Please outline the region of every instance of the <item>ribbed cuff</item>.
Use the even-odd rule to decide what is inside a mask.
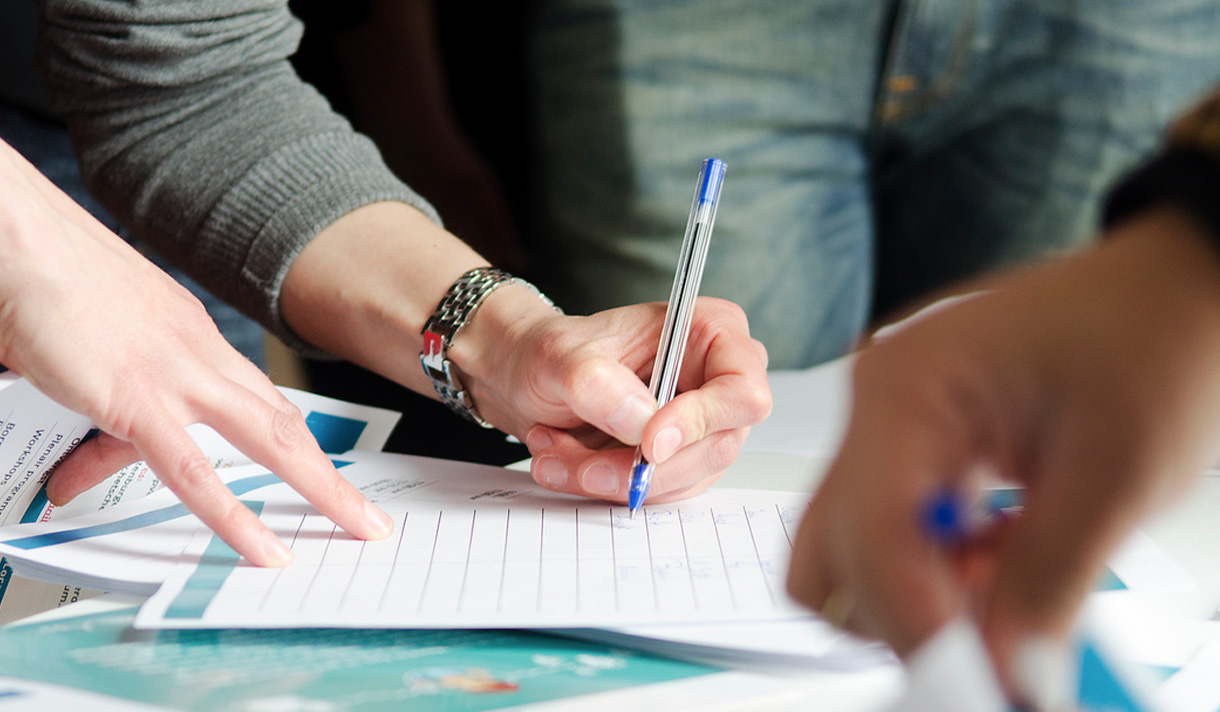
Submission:
[[[207,246],[211,260],[218,260],[235,282],[229,285],[238,303],[255,308],[251,315],[293,349],[309,357],[334,358],[330,354],[303,341],[284,323],[279,307],[280,290],[290,265],[309,242],[325,228],[353,210],[375,202],[398,201],[412,205],[439,224],[441,220],[430,204],[391,174],[372,141],[358,134],[339,132],[311,136],[284,147],[254,166],[217,204],[202,231],[200,244]]]

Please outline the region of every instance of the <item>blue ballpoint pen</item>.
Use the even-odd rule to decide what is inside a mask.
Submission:
[[[943,546],[957,546],[965,543],[1005,518],[1009,518],[1020,512],[1023,495],[1023,490],[1011,488],[986,489],[979,497],[969,498],[954,490],[946,488],[938,491],[924,503],[921,514],[921,522],[924,533],[937,544]]]
[[[703,161],[681,251],[650,383],[659,409],[672,399],[675,394],[678,376],[692,319],[694,305],[702,275],[726,166],[721,159],[709,158]],[[629,480],[628,503],[632,519],[643,502],[649,490],[654,466],[644,459],[641,449],[637,447]]]

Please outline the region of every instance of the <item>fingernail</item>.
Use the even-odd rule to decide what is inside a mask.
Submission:
[[[582,487],[587,493],[598,495],[613,495],[617,493],[619,488],[619,479],[609,465],[602,463],[591,465],[585,472],[582,479]]]
[[[655,412],[654,406],[647,401],[637,396],[628,396],[608,419],[607,425],[612,429],[614,435],[634,439],[643,430],[648,421]]]
[[[653,445],[653,455],[654,463],[658,464],[670,458],[682,445],[682,434],[679,428],[671,426],[664,429],[654,438]]]
[[[366,500],[364,504],[364,513],[366,521],[370,523],[372,530],[370,538],[377,539],[383,539],[389,536],[393,530],[394,523],[391,517],[385,512],[371,502]]]
[[[568,479],[566,468],[558,459],[548,457],[537,460],[534,469],[534,476],[536,481],[543,486],[554,489],[562,487]]]
[[[267,530],[263,532],[261,542],[266,566],[286,566],[292,562],[293,558],[293,553],[273,532]]]
[[[525,442],[530,452],[536,453],[551,447],[555,443],[547,428],[540,426],[536,426],[527,431]]]
[[[1015,693],[1027,704],[1039,712],[1052,712],[1067,708],[1070,700],[1069,679],[1069,658],[1067,649],[1060,641],[1045,637],[1026,638],[1015,647],[1012,660],[1011,678]]]

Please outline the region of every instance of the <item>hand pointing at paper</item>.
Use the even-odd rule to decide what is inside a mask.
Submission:
[[[0,141],[0,239],[5,257],[0,262],[0,361],[22,374],[47,395],[92,419],[105,434],[81,446],[59,468],[47,487],[51,501],[64,501],[97,480],[98,464],[146,459],[166,485],[231,546],[257,565],[284,565],[292,558],[287,548],[223,486],[184,428],[191,423],[207,423],[254,459],[283,477],[324,513],[357,538],[382,538],[391,532],[391,521],[340,476],[313,440],[301,416],[260,371],[225,342],[197,299],[63,194],[9,146]],[[101,467],[102,477],[117,468]]]

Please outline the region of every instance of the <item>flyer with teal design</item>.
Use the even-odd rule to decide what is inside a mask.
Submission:
[[[133,609],[0,629],[0,670],[11,676],[65,685],[108,695],[195,712],[249,712],[292,709],[363,712],[440,710],[474,712],[590,694],[718,672],[713,668],[656,658],[561,638],[513,631],[387,630],[328,629],[314,630],[213,630],[149,632],[132,630]]]

